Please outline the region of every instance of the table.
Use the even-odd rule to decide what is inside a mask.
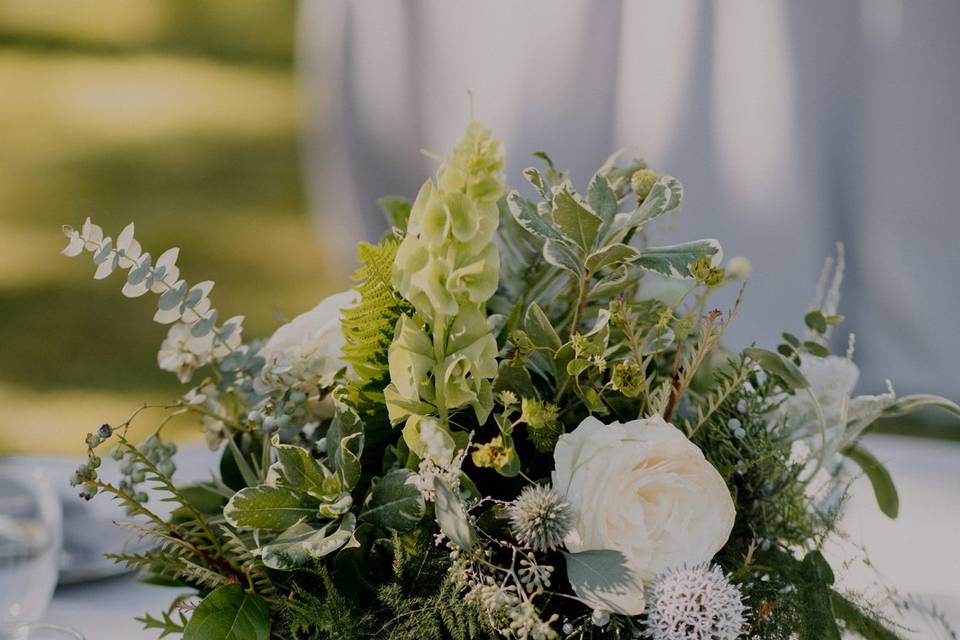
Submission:
[[[960,496],[957,491],[957,480],[960,476],[960,443],[871,435],[865,445],[887,464],[898,486],[901,497],[900,517],[895,522],[888,519],[877,510],[868,481],[860,479],[854,485],[844,526],[854,539],[860,539],[870,551],[871,559],[884,576],[886,584],[897,585],[900,590],[934,600],[956,627],[960,627],[960,547],[955,539],[960,529]],[[156,631],[146,631],[132,618],[148,611],[157,616],[180,591],[140,584],[128,576],[95,583],[61,588],[56,593],[48,614],[49,621],[76,626],[91,640],[135,640],[157,638]],[[868,587],[872,582],[871,572],[861,567],[837,571],[839,580],[853,588]],[[940,638],[927,628],[917,627],[915,638]],[[834,564],[839,567],[838,556],[843,556],[845,549],[832,549]]]

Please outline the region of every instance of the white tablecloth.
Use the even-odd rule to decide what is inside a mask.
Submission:
[[[960,626],[960,545],[956,542],[960,527],[960,495],[957,488],[960,475],[960,444],[885,436],[870,436],[866,444],[891,470],[901,495],[900,518],[893,522],[878,512],[868,483],[862,479],[856,483],[844,526],[854,540],[860,540],[869,549],[872,562],[884,577],[884,581],[903,592],[934,600],[956,626]],[[133,618],[148,611],[157,616],[180,591],[139,584],[130,576],[90,584],[67,587],[57,591],[47,616],[50,621],[71,625],[84,632],[88,640],[130,640],[157,638],[156,631],[145,631]],[[854,587],[869,587],[872,578],[869,569],[853,567],[837,571],[841,580]],[[926,627],[916,627],[915,638],[929,639],[942,637]]]

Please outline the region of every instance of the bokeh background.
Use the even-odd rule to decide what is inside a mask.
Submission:
[[[171,246],[181,246],[181,270],[190,281],[215,280],[214,299],[226,316],[245,313],[247,335],[268,335],[282,319],[312,306],[323,294],[345,286],[349,272],[326,258],[305,212],[298,151],[299,107],[293,69],[296,4],[289,0],[95,0],[0,0],[0,451],[80,452],[83,433],[104,421],[119,422],[143,402],[175,399],[179,388],[174,377],[156,369],[156,352],[166,329],[151,321],[155,300],[123,298],[119,276],[96,282],[88,259],[61,257],[63,223],[78,227],[90,215],[113,236],[129,221],[136,222],[137,236],[154,255]]]
[[[355,242],[384,228],[373,201],[382,194],[412,195],[435,165],[420,149],[444,152],[469,119],[471,89],[477,116],[506,141],[510,184],[518,185],[531,152],[546,148],[581,187],[609,151],[622,147],[685,182],[687,206],[663,240],[717,237],[730,255],[749,255],[755,263],[745,305],[730,334],[731,345],[775,344],[782,330],[798,332],[822,260],[840,238],[847,244],[846,331],[856,331],[863,394],[882,392],[888,375],[902,394],[927,391],[960,397],[960,251],[960,215],[953,183],[960,158],[959,4],[951,0],[869,0],[609,2],[386,0],[0,0],[0,452],[80,453],[83,433],[102,422],[120,422],[142,403],[173,399],[181,391],[173,376],[156,369],[156,352],[166,328],[151,322],[154,300],[123,298],[119,276],[94,282],[89,260],[62,258],[61,224],[79,225],[90,215],[112,236],[132,219],[146,251],[180,246],[180,265],[189,281],[215,280],[213,299],[223,315],[246,314],[245,336],[261,336],[349,282]],[[940,415],[880,426],[882,430],[959,439],[960,428]],[[198,437],[182,423],[180,437]],[[834,348],[845,349],[845,331]]]

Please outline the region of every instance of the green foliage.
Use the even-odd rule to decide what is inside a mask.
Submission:
[[[353,277],[357,284],[355,289],[361,296],[356,306],[343,310],[341,327],[346,341],[343,351],[343,359],[350,364],[358,378],[348,384],[349,398],[358,411],[365,413],[373,411],[382,403],[382,392],[388,381],[387,351],[393,339],[396,322],[402,314],[410,310],[410,306],[395,291],[392,284],[393,265],[398,246],[397,239],[389,236],[378,244],[359,243],[358,256],[362,265]]]
[[[271,619],[269,609],[266,603],[257,596],[247,592],[239,585],[225,585],[208,594],[193,613],[183,632],[183,640],[270,640]]]

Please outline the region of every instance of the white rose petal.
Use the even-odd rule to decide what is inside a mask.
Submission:
[[[658,416],[645,419],[607,425],[589,416],[573,432],[561,436],[554,452],[556,467],[553,476],[553,487],[564,495],[575,511],[575,525],[565,544],[572,553],[600,549],[610,549],[622,552],[632,569],[646,582],[669,568],[709,561],[725,544],[733,527],[735,516],[734,503],[720,474],[704,457],[701,451],[676,428]],[[643,592],[638,591],[636,609],[643,609]]]

